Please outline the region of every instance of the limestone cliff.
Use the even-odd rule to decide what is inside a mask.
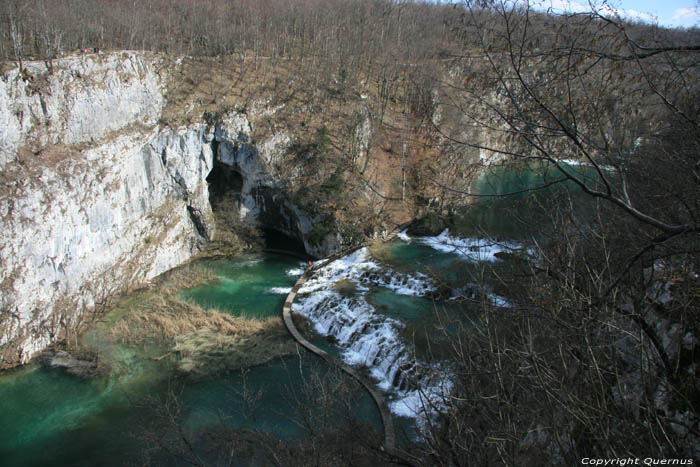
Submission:
[[[311,228],[313,220],[283,198],[278,187],[280,181],[267,170],[267,163],[276,158],[290,138],[278,132],[255,144],[251,142],[252,126],[246,114],[231,111],[216,119],[177,126],[158,123],[167,100],[167,82],[172,62],[156,55],[124,53],[75,56],[48,63],[27,61],[24,71],[10,70],[0,77],[0,321],[0,369],[21,364],[58,339],[70,337],[109,296],[142,284],[193,256],[215,233],[207,180],[216,159],[240,173],[243,179],[240,196],[241,222],[268,222],[301,239]]]
[[[90,143],[105,137],[111,132],[121,130],[133,124],[153,125],[157,122],[165,102],[163,94],[164,79],[157,71],[162,65],[156,57],[125,53],[73,56],[51,62],[26,62],[22,72],[16,68],[7,72],[0,80],[0,168],[17,157],[19,150],[23,148],[36,152],[52,144],[61,143],[69,144]]]

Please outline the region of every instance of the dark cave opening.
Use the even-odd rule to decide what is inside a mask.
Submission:
[[[240,196],[243,185],[243,178],[241,173],[233,167],[222,163],[218,161],[214,161],[214,166],[206,179],[209,187],[209,196],[211,205],[214,210],[223,202],[227,200],[234,200],[237,205],[240,201]]]
[[[213,168],[206,178],[208,185],[210,203],[214,217],[216,232],[215,239],[224,245],[237,249],[246,244],[251,245],[257,243],[254,229],[245,228],[240,221],[241,194],[243,185],[243,175],[235,168],[215,160]]]
[[[273,228],[267,227],[263,227],[262,230],[265,250],[276,250],[292,254],[305,260],[313,258],[306,252],[303,242]]]
[[[264,212],[258,226],[243,223],[240,218],[241,196],[244,180],[240,171],[236,168],[215,160],[213,168],[207,177],[210,203],[215,217],[219,240],[236,243],[235,237],[254,247],[288,253],[305,260],[312,258],[308,254],[302,241],[291,236],[275,223],[281,219]],[[276,213],[278,205],[271,210]],[[269,207],[274,204],[265,205]]]

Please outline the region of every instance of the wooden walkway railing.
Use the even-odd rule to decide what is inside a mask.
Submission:
[[[331,256],[315,267],[308,267],[302,275],[296,282],[286,299],[283,306],[283,320],[286,327],[295,340],[306,349],[350,375],[362,384],[372,397],[380,413],[384,429],[384,440],[383,447],[385,452],[390,455],[402,460],[407,465],[413,465],[398,453],[392,416],[385,399],[372,382],[355,369],[315,346],[303,337],[294,324],[291,313],[291,308],[297,293],[307,279],[312,276],[314,270],[321,269],[331,262],[348,255],[368,245],[362,244]],[[396,227],[383,241],[387,241],[393,239],[399,231],[407,227],[409,222]],[[285,252],[280,250],[270,250],[277,252]],[[299,256],[295,252],[294,256]]]
[[[350,253],[362,247],[358,247],[353,249],[331,257],[315,268],[309,267],[297,281],[292,290],[288,295],[283,306],[283,318],[285,326],[296,341],[301,345],[314,354],[324,359],[330,364],[339,368],[359,381],[371,395],[380,413],[384,428],[384,451],[395,456],[396,449],[395,432],[390,411],[386,402],[381,394],[376,388],[374,384],[358,371],[319,348],[315,346],[303,337],[297,329],[293,321],[291,314],[291,308],[297,293],[304,283],[312,274],[314,269],[319,269],[338,258]]]

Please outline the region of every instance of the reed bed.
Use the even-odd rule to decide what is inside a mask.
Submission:
[[[180,290],[218,280],[216,273],[208,268],[195,265],[176,269],[165,275],[150,288],[136,293],[120,304],[114,312],[119,317],[107,326],[107,337],[114,342],[130,346],[141,346],[147,344],[155,344],[167,350],[162,357],[174,362],[177,369],[186,374],[203,375],[262,364],[277,356],[294,353],[294,340],[289,336],[280,317],[261,319],[243,316],[232,316],[226,311],[215,308],[204,308],[191,301],[184,300],[177,295]]]

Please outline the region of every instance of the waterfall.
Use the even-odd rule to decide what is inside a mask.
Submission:
[[[397,415],[416,418],[420,426],[435,414],[437,409],[444,406],[443,401],[449,394],[452,385],[450,373],[439,364],[418,361],[400,333],[405,326],[401,321],[378,313],[365,298],[370,286],[381,286],[403,295],[422,296],[435,290],[428,277],[420,273],[406,274],[382,267],[373,260],[367,248],[363,248],[320,269],[302,287],[292,310],[310,319],[319,334],[334,337],[342,350],[341,359],[354,367],[366,367],[381,389],[391,394],[390,409]],[[344,296],[334,290],[334,283],[341,281],[352,281],[356,288],[354,296]]]
[[[487,238],[462,238],[454,237],[449,234],[449,229],[445,229],[442,233],[434,237],[423,237],[420,241],[437,250],[447,253],[452,253],[473,261],[496,261],[498,253],[505,252],[514,252],[522,250],[522,246],[514,242],[505,242]],[[404,235],[402,239],[407,239],[408,237]]]

